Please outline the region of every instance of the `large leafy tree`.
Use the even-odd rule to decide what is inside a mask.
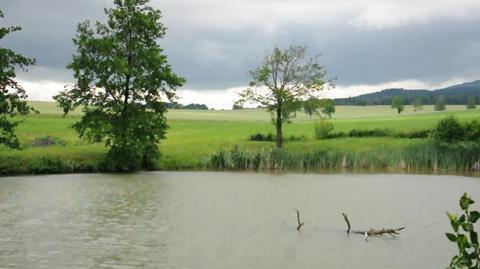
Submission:
[[[9,49],[0,47],[0,143],[12,148],[19,148],[19,142],[14,131],[19,122],[11,119],[18,114],[28,114],[32,109],[28,106],[26,101],[27,95],[25,91],[16,79],[16,68],[20,68],[25,71],[28,66],[33,65],[35,61],[16,53]],[[21,30],[21,27],[15,26],[9,27],[0,27],[0,40],[9,34],[13,32]],[[0,18],[4,17],[3,13],[0,9]]]
[[[134,170],[151,167],[154,160],[159,157],[158,144],[165,136],[167,126],[164,114],[166,110],[165,99],[173,100],[176,96],[176,88],[184,85],[185,79],[174,74],[158,41],[165,36],[166,29],[160,21],[161,17],[160,11],[148,6],[148,0],[114,0],[114,8],[104,10],[108,18],[106,23],[97,22],[93,28],[88,21],[78,24],[77,34],[73,41],[76,48],[76,52],[67,67],[73,71],[76,83],[67,87],[54,98],[63,109],[67,113],[78,107],[82,107],[84,113],[80,121],[73,126],[80,136],[95,141],[106,141],[106,145],[109,149],[106,162],[112,170]]]
[[[292,46],[284,50],[276,47],[271,54],[265,57],[262,63],[256,68],[250,71],[250,87],[239,93],[239,98],[238,103],[243,103],[248,102],[257,103],[266,108],[272,115],[272,120],[276,128],[276,143],[277,147],[282,147],[283,143],[283,123],[288,122],[296,111],[300,110],[302,102],[325,88],[327,83],[325,79],[326,71],[322,65],[318,62],[319,56],[311,58],[306,58],[306,47],[302,46]]]

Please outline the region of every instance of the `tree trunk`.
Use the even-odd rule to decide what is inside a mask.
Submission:
[[[282,148],[283,144],[283,140],[282,125],[283,122],[282,117],[282,113],[281,108],[282,110],[281,104],[277,107],[276,116],[276,120],[275,124],[276,128],[276,144],[277,148]]]

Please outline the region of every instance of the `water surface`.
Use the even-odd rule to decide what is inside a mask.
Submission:
[[[445,268],[456,247],[447,241],[443,234],[450,229],[445,211],[457,211],[457,202],[462,193],[467,191],[480,201],[480,180],[476,178],[422,175],[307,175],[291,174],[285,175],[195,172],[155,172],[130,175],[70,175],[0,178],[0,268],[273,268]],[[406,226],[399,237],[376,237],[366,242],[361,235],[346,235],[342,212],[348,213],[354,229]],[[297,207],[305,224],[300,233],[296,231],[296,212]]]

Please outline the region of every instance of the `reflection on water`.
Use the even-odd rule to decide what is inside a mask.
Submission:
[[[465,190],[472,194],[474,199],[480,200],[480,180],[473,178],[446,176],[380,175],[284,175],[186,172],[157,172],[132,175],[73,175],[30,177],[0,178],[0,268],[253,268],[444,268],[456,249],[443,236],[449,228],[445,210],[456,211],[457,200]],[[398,238],[382,237],[365,242],[361,236],[345,234],[342,212],[347,212],[355,229],[407,226]],[[295,208],[300,208],[305,225],[299,234],[296,230]]]

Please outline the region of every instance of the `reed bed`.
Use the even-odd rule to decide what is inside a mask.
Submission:
[[[430,141],[403,147],[385,149],[381,148],[363,151],[343,150],[330,149],[325,151],[321,149],[301,152],[282,149],[268,148],[257,150],[242,149],[238,147],[213,153],[206,163],[206,167],[210,169],[244,171],[311,171],[334,170],[359,170],[382,171],[386,170],[416,172],[470,172],[474,170],[478,171],[480,167],[480,146],[474,143],[450,145],[443,145]]]

